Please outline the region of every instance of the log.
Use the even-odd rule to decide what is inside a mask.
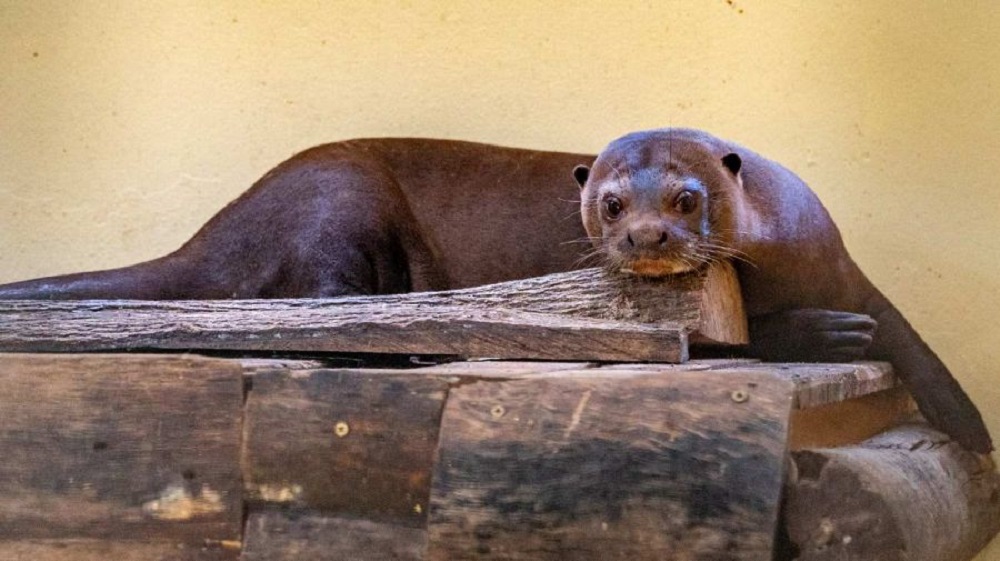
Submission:
[[[6,327],[0,334],[0,350],[20,352],[66,352],[163,349],[244,350],[430,354],[523,359],[682,362],[687,359],[687,335],[694,331],[700,341],[742,344],[747,341],[745,320],[733,269],[726,264],[700,274],[683,275],[663,280],[641,280],[591,269],[456,291],[317,300],[192,301],[157,302],[135,301],[0,301],[0,319]]]
[[[206,539],[221,541],[239,540],[242,511],[239,458],[243,392],[242,375],[238,363],[194,357],[160,357],[0,354],[0,498],[0,541],[101,539],[114,540],[156,540],[191,546],[203,544]]]
[[[648,375],[580,379],[556,377],[464,384],[452,389],[445,406],[431,496],[427,560],[499,559],[512,560],[603,560],[610,559],[771,560],[783,475],[791,385],[764,373],[717,377],[695,372],[677,372],[667,376]]]
[[[421,529],[363,520],[356,520],[310,512],[265,510],[250,513],[245,531],[245,545],[241,561],[422,561],[427,543],[427,531]]]
[[[852,447],[806,450],[793,453],[794,469],[789,482],[785,515],[794,557],[801,561],[853,560],[862,561],[965,561],[971,559],[1000,529],[1000,479],[990,458],[965,451],[942,434],[922,424],[906,424]]]

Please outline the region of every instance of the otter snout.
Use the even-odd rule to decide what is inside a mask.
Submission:
[[[626,234],[626,241],[630,249],[641,252],[657,252],[665,248],[669,240],[669,237],[666,229],[656,224],[642,224],[630,228]]]

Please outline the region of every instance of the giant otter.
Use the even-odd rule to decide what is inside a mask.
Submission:
[[[594,261],[634,275],[658,276],[691,270],[721,258],[735,260],[749,317],[752,354],[766,359],[815,361],[867,359],[890,360],[929,421],[969,449],[987,453],[993,446],[979,413],[947,369],[886,298],[867,279],[847,254],[836,226],[811,190],[789,170],[744,148],[695,130],[665,129],[630,134],[615,141],[598,156],[519,150],[465,142],[412,139],[371,139],[335,143],[306,150],[276,167],[209,221],[189,242],[165,257],[119,269],[46,278],[0,286],[0,299],[70,299],[103,298],[166,299],[319,297],[457,288],[564,271]],[[573,176],[580,185],[579,216],[574,210]]]
[[[696,130],[666,129],[632,133],[612,142],[597,158],[592,169],[579,165],[573,172],[581,188],[582,220],[597,253],[613,268],[646,276],[658,276],[687,271],[718,259],[734,259],[748,315],[751,353],[763,359],[801,361],[870,359],[890,361],[926,418],[967,448],[984,453],[992,450],[992,441],[977,409],[945,366],[897,310],[867,278],[849,256],[836,225],[810,188],[788,169],[745,148]]]

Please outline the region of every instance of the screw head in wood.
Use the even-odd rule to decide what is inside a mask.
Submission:
[[[740,403],[746,402],[749,398],[749,393],[744,390],[734,390],[731,394],[731,398],[733,402]]]
[[[334,429],[335,435],[341,438],[345,437],[350,433],[350,428],[348,424],[344,421],[340,421],[335,424]]]
[[[505,408],[501,405],[496,405],[491,408],[490,413],[493,418],[498,419],[502,417],[506,412]]]

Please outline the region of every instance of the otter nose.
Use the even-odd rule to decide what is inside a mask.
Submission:
[[[666,244],[668,240],[668,235],[662,228],[651,225],[642,225],[631,228],[627,234],[627,240],[630,246],[636,249],[643,250],[657,250]]]

